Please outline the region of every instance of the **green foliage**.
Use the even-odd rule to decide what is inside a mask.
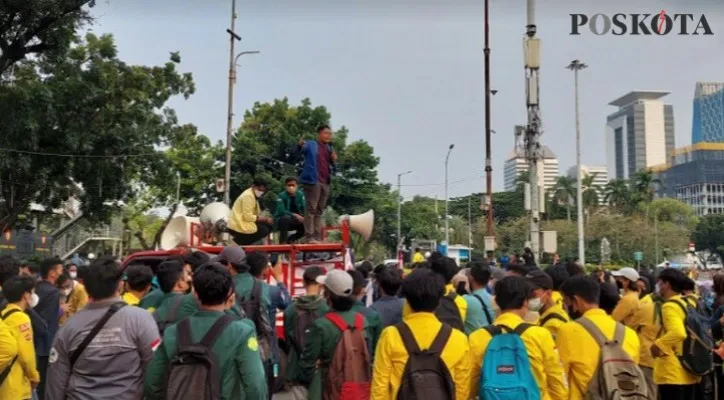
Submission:
[[[710,214],[701,218],[701,219],[692,233],[692,239],[695,244],[697,250],[705,250],[717,255],[724,261],[724,214]]]

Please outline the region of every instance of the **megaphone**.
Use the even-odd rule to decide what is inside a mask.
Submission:
[[[185,246],[191,244],[192,240],[191,233],[192,225],[200,223],[200,219],[194,217],[178,216],[171,219],[171,220],[164,230],[161,237],[160,244],[161,249],[165,250],[169,250],[179,246]]]
[[[214,235],[226,231],[230,210],[226,204],[221,202],[213,202],[204,207],[199,217],[201,224],[204,229],[205,233],[213,233]]]
[[[365,213],[356,215],[342,215],[339,220],[340,226],[345,220],[352,231],[356,232],[362,236],[366,242],[371,236],[374,224],[374,210],[371,209]]]

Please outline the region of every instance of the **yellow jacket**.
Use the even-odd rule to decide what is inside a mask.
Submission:
[[[638,292],[632,291],[628,291],[621,298],[612,313],[611,316],[615,321],[620,322],[629,327],[635,328],[635,315],[639,306],[639,296]]]
[[[383,330],[377,345],[373,367],[373,377],[371,387],[371,400],[383,400],[396,399],[404,369],[409,357],[398,331],[395,327],[391,326]],[[468,342],[464,333],[453,329],[450,337],[442,352],[441,357],[448,368],[455,385],[456,399],[466,400],[470,389],[470,359]],[[407,324],[421,349],[428,349],[442,325],[432,313],[421,312],[410,314],[404,317],[403,322]]]
[[[249,188],[242,193],[234,202],[228,224],[228,228],[236,232],[247,234],[257,233],[257,227],[255,223],[261,211],[257,198],[252,188]]]
[[[454,300],[454,301],[458,308],[460,312],[463,322],[465,322],[467,310],[467,303],[463,297],[459,295],[457,295]],[[412,311],[408,305],[405,300],[403,308],[403,317],[406,317],[412,314]],[[448,284],[445,288],[446,288],[446,295],[452,292],[455,293],[455,289],[452,284]]]
[[[558,333],[559,328],[565,323],[571,321],[566,311],[564,310],[562,305],[556,303],[555,305],[547,309],[540,315],[539,324],[545,321],[541,326],[549,330],[549,331],[555,340]],[[563,318],[566,321],[563,321],[557,318],[551,318],[545,319],[550,315],[557,315]]]
[[[655,316],[655,305],[650,296],[646,296],[640,300],[636,314],[633,319],[633,324],[632,328],[637,332],[640,342],[640,360],[639,365],[643,367],[654,368],[654,359],[651,353],[651,347],[661,331],[661,325]]]
[[[14,304],[9,304],[0,314],[4,316],[12,309],[18,310],[4,320],[17,343],[17,359],[4,383],[0,387],[0,399],[30,399],[32,396],[31,382],[36,383],[40,382],[40,377],[36,367],[36,360],[33,339],[33,333],[30,318],[21,308]]]
[[[418,252],[414,254],[412,262],[415,263],[420,263],[425,261],[425,258],[423,254],[419,252]]]
[[[58,322],[62,325],[71,317],[78,311],[85,307],[88,302],[89,297],[85,288],[84,285],[77,281],[74,281],[74,286],[70,294],[66,300],[66,304],[68,305],[68,312],[64,313]]]
[[[564,371],[568,377],[569,382],[570,400],[576,400],[583,399],[590,381],[599,365],[601,350],[596,341],[580,323],[570,322],[560,326],[556,340]],[[608,339],[613,339],[616,322],[601,309],[593,309],[586,312],[584,316],[592,321]],[[639,363],[640,345],[639,340],[635,332],[627,326],[624,338],[623,348],[635,362]]]
[[[687,372],[683,367],[677,356],[682,354],[683,343],[687,336],[684,321],[686,315],[683,309],[678,305],[673,302],[677,302],[685,307],[685,301],[680,295],[676,295],[666,301],[662,306],[662,313],[663,333],[659,338],[654,341],[654,345],[664,354],[660,357],[656,357],[654,361],[654,382],[659,385],[687,385],[700,382],[700,378]]]
[[[563,298],[560,292],[555,290],[551,292],[551,297],[554,302],[558,305],[562,307],[563,305]]]
[[[17,346],[17,341],[12,334],[10,329],[1,318],[0,321],[0,371],[4,371],[9,365],[17,354],[18,349]]]
[[[531,369],[540,390],[542,400],[565,400],[568,396],[568,391],[565,379],[552,336],[549,331],[541,327],[533,326],[526,330],[520,338],[526,348],[530,362]],[[479,329],[469,336],[471,354],[472,358],[471,381],[471,391],[469,397],[457,397],[460,399],[475,398],[478,394],[480,376],[486,350],[492,338],[486,329]],[[523,318],[515,314],[507,312],[497,317],[494,323],[496,325],[503,325],[514,330],[518,325],[524,322]]]
[[[136,306],[140,303],[140,299],[130,292],[125,292],[122,297],[123,301],[127,303],[129,305]]]

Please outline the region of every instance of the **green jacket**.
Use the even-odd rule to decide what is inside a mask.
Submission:
[[[275,221],[284,216],[291,215],[290,208],[290,198],[289,194],[285,190],[277,197],[277,203],[276,208],[274,213],[274,217]],[[303,216],[305,212],[306,203],[303,191],[299,190],[295,193],[295,202],[298,210],[298,214]]]
[[[181,293],[171,292],[173,293],[164,293],[162,300],[159,305],[158,304],[153,312],[156,316],[158,321],[165,321],[171,309],[176,303],[179,296],[186,296]],[[176,312],[176,317],[174,323],[180,320],[178,317],[181,308],[180,305]],[[183,304],[183,299],[182,297],[181,304]]]
[[[237,301],[238,301],[243,297],[249,295],[253,287],[255,278],[247,272],[236,274],[233,278],[234,287]],[[260,282],[262,285],[261,291],[262,297],[262,304],[263,310],[266,314],[264,315],[269,315],[269,311],[271,307],[271,299],[269,289],[269,285],[264,282]]]
[[[364,315],[367,324],[369,328],[370,336],[368,343],[369,353],[371,358],[373,360],[377,342],[381,333],[382,327],[382,323],[378,312],[371,308],[365,307],[363,303],[360,301],[352,307],[352,311],[358,312]]]
[[[138,306],[141,308],[146,309],[152,312],[159,307],[161,303],[164,299],[166,294],[160,289],[154,289],[144,296],[141,300]]]
[[[289,345],[288,361],[285,378],[287,382],[295,383],[299,381],[300,368],[299,367],[299,359],[300,355],[297,349],[299,346],[296,336],[298,309],[314,312],[318,316],[323,316],[328,310],[328,306],[324,298],[318,295],[310,296],[305,295],[296,298],[293,303],[284,311],[284,337]]]
[[[299,374],[298,376],[300,383],[307,385],[309,389],[308,396],[308,400],[318,400],[322,399],[322,389],[324,386],[323,378],[327,376],[327,369],[342,334],[338,328],[330,321],[326,318],[320,318],[315,321],[310,330],[307,337],[307,342],[302,355],[299,360]],[[350,310],[343,312],[337,312],[349,325],[353,325],[357,312]],[[369,326],[365,319],[365,339],[368,340],[372,337]],[[318,371],[316,367],[318,361],[320,361],[321,367]],[[336,312],[330,308],[329,312]]]
[[[219,376],[221,380],[221,399],[226,400],[247,399],[254,400],[267,398],[267,386],[264,369],[258,351],[258,345],[253,324],[247,320],[239,319],[228,325],[216,342],[212,350],[216,357]],[[178,352],[177,343],[178,337],[177,326],[173,325],[166,329],[162,342],[147,368],[144,381],[144,395],[146,400],[160,400],[165,399],[165,393],[170,363]],[[192,338],[194,342],[200,341],[214,323],[224,313],[213,311],[199,311],[191,317],[191,324]]]
[[[201,310],[200,305],[193,294],[184,294],[179,307],[176,312],[176,316],[172,323],[177,323],[183,319],[192,315]],[[176,295],[181,295],[177,293],[166,298],[156,310],[158,317],[165,319],[168,315],[171,308],[175,303]],[[225,311],[225,313],[238,317],[242,316],[237,306],[235,305],[230,309]]]

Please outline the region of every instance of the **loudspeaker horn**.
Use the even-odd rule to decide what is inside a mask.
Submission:
[[[185,246],[190,244],[192,239],[191,236],[191,226],[194,224],[199,224],[200,222],[199,218],[182,216],[172,218],[162,234],[160,244],[161,249],[165,250],[169,250],[179,246]]]
[[[358,233],[363,237],[365,241],[368,241],[371,236],[373,230],[374,222],[374,210],[371,209],[365,213],[356,215],[344,215],[340,217],[340,225],[344,220],[348,221],[348,224],[351,230]]]

